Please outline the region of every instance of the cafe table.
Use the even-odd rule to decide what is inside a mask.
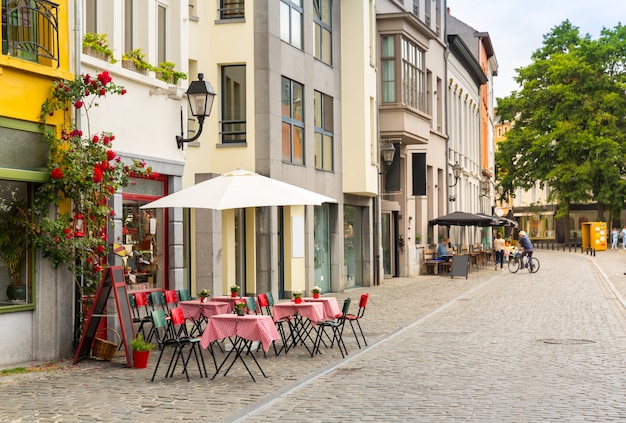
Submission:
[[[225,314],[230,312],[230,305],[226,302],[213,301],[203,302],[199,300],[189,300],[187,301],[180,301],[178,304],[183,311],[184,316],[192,321],[195,328],[192,334],[197,330],[200,335],[203,331],[202,326],[210,317],[219,314]]]
[[[307,302],[295,303],[293,300],[288,302],[276,303],[273,310],[273,317],[275,322],[285,318],[288,321],[291,333],[292,343],[284,347],[286,351],[299,344],[304,345],[308,352],[313,356],[315,350],[310,348],[305,342],[308,338],[314,344],[314,340],[310,334],[319,321],[325,320],[324,304],[321,302]]]
[[[256,381],[250,369],[244,360],[244,356],[253,358],[252,359],[264,377],[267,377],[257,360],[252,351],[251,346],[254,341],[259,341],[262,345],[264,352],[268,351],[273,341],[281,339],[277,331],[271,316],[263,315],[249,315],[239,316],[231,313],[214,315],[209,319],[202,335],[200,343],[203,349],[207,349],[215,341],[227,338],[235,337],[234,345],[222,362],[217,368],[215,373],[211,379],[214,379],[227,362],[234,352],[235,356],[223,375],[226,376],[236,361],[240,360],[253,380]],[[241,352],[246,352],[243,356]]]
[[[305,302],[319,302],[323,304],[324,308],[324,313],[325,315],[324,320],[334,320],[343,313],[339,305],[338,300],[334,297],[322,297],[316,298],[310,297],[306,297],[302,299]]]

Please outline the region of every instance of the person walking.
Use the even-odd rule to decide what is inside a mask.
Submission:
[[[613,228],[612,231],[612,245],[611,249],[616,249],[617,247],[619,233],[617,229],[618,228]]]
[[[625,249],[626,249],[626,226],[624,226],[620,234],[620,235],[622,239],[622,248]]]
[[[501,233],[498,232],[494,241],[495,259],[495,270],[498,270],[498,263],[500,263],[500,270],[503,271],[504,257],[505,242],[502,237]]]

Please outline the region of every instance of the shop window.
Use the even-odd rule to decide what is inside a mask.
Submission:
[[[0,180],[0,308],[8,306],[31,304],[33,300],[32,287],[32,268],[33,258],[31,249],[26,241],[30,228],[28,210],[32,205],[30,195],[31,185],[26,182]]]

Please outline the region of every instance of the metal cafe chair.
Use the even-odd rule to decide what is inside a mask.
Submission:
[[[359,304],[359,308],[356,314],[347,314],[346,317],[347,321],[349,322],[358,345],[359,349],[361,348],[360,342],[354,327],[354,323],[356,323],[358,327],[364,342],[365,346],[367,346],[367,344],[360,322],[364,314],[369,295],[370,294],[366,293],[360,296]]]
[[[319,348],[323,335],[330,337],[328,333],[326,333],[326,329],[332,329],[331,349],[336,342],[344,359],[348,353],[343,338],[343,331],[347,317],[351,301],[351,298],[345,298],[342,309],[342,314],[335,319],[336,320],[321,321],[317,323],[317,334],[313,350],[313,353],[319,353]]]

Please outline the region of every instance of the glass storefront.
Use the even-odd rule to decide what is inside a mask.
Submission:
[[[362,229],[361,224],[363,211],[362,207],[351,206],[345,205],[344,211],[344,287],[348,288],[362,285],[363,278],[362,273],[363,269],[362,258]]]
[[[314,255],[315,277],[314,284],[321,287],[322,292],[330,292],[331,288],[330,271],[331,260],[330,259],[330,236],[329,213],[329,204],[322,204],[324,205],[314,207],[314,242],[315,246]]]
[[[166,278],[167,256],[166,241],[167,225],[166,217],[167,209],[141,209],[140,207],[163,196],[165,191],[165,181],[159,180],[135,179],[136,184],[128,186],[123,193],[123,244],[126,250],[126,254],[123,260],[129,290],[157,288],[168,288],[168,282]]]

